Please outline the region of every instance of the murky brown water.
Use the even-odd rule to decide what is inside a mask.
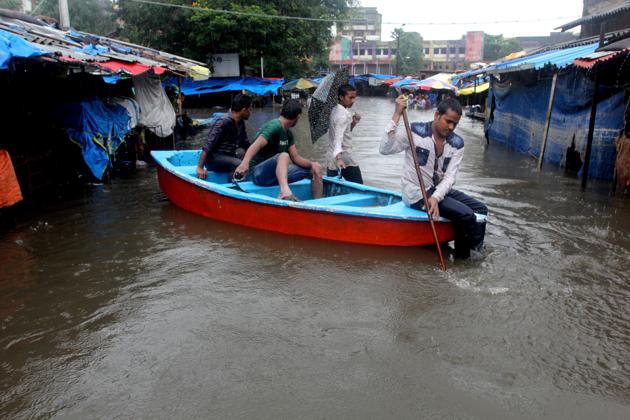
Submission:
[[[172,206],[159,191],[153,167],[140,172],[134,179],[116,179],[111,187],[96,187],[92,195],[51,212],[43,212],[0,238],[0,418],[316,418],[555,419],[630,418],[630,201],[608,197],[606,184],[593,183],[584,194],[576,180],[566,178],[554,167],[538,174],[534,160],[494,145],[486,148],[480,125],[464,118],[458,130],[467,141],[466,156],[457,187],[485,200],[491,212],[484,260],[451,263],[447,274],[440,271],[432,248],[396,249],[348,245],[276,235],[207,220]],[[357,108],[364,116],[354,135],[358,158],[367,183],[397,190],[400,156],[379,156],[378,139],[393,110],[389,100],[360,98]],[[323,143],[299,145],[306,156],[323,158]],[[254,113],[249,127],[258,127],[273,111]],[[429,114],[411,112],[411,120],[431,118]],[[201,138],[189,144],[198,148]]]

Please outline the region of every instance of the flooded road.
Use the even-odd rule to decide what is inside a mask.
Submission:
[[[486,202],[490,210],[486,255],[483,260],[449,262],[449,272],[441,272],[433,248],[403,249],[349,245],[278,235],[216,222],[186,212],[170,204],[159,190],[154,167],[139,171],[133,179],[115,179],[111,187],[97,186],[89,196],[69,202],[51,212],[40,211],[28,222],[0,236],[0,418],[310,418],[557,419],[630,418],[630,201],[608,196],[608,184],[593,183],[582,193],[577,180],[564,177],[559,169],[548,166],[538,174],[535,160],[495,145],[486,146],[480,123],[463,118],[458,131],[466,140],[466,154],[456,187]],[[377,143],[394,107],[390,100],[378,98],[359,98],[356,110],[364,116],[354,133],[356,156],[368,184],[398,190],[401,155],[379,156]],[[325,140],[311,146],[301,135],[307,128],[305,117],[296,129],[302,154],[323,161]],[[271,109],[256,110],[249,122],[251,132],[274,114]],[[432,114],[411,110],[410,120],[429,120]],[[203,135],[189,142],[188,147],[199,148]]]

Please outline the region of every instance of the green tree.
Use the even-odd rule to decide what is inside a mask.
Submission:
[[[201,54],[186,55],[191,50],[189,39],[192,35],[193,27],[190,20],[193,15],[192,11],[184,8],[168,7],[151,4],[144,4],[126,0],[117,0],[117,14],[120,24],[118,37],[123,40],[175,54],[187,56],[198,59]],[[191,6],[192,2],[184,0],[161,0],[162,3]]]
[[[271,0],[263,2],[256,0],[242,0],[237,2],[225,0],[165,0],[169,3],[199,7],[194,10],[136,3],[129,0],[118,0],[118,13],[122,26],[120,36],[132,42],[188,57],[211,64],[213,55],[223,53],[239,53],[241,66],[253,69],[255,73],[260,73],[260,57],[264,57],[265,75],[292,77],[305,74],[328,63],[324,53],[330,45],[332,21],[311,21],[282,19],[258,15],[283,16],[296,16],[327,19],[337,19],[344,16],[353,0]],[[218,13],[198,8],[231,11],[235,14]]]
[[[507,55],[514,52],[520,51],[521,49],[518,41],[512,38],[504,38],[503,35],[492,35],[484,34],[484,41],[483,52],[484,50],[483,59],[487,62],[494,61]]]
[[[422,38],[420,34],[416,32],[406,32],[401,28],[396,28],[391,35],[394,40],[397,51],[394,61],[395,67],[396,65],[397,74],[402,75],[416,74],[421,71],[423,63],[423,59]]]
[[[68,5],[71,27],[78,30],[105,36],[113,34],[117,30],[116,16],[114,8],[114,4],[112,0],[68,0]],[[33,8],[37,15],[42,15],[51,17],[58,20],[59,14],[58,1],[52,0],[41,0]]]

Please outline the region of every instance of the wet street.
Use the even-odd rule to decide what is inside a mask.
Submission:
[[[154,166],[139,171],[133,178],[115,179],[111,186],[95,186],[91,194],[36,214],[27,222],[0,236],[0,418],[278,418],[585,419],[630,419],[630,200],[610,196],[608,183],[592,182],[584,193],[577,179],[565,177],[560,169],[549,165],[537,173],[536,160],[494,144],[486,145],[481,124],[464,117],[457,130],[467,143],[464,161],[456,187],[486,202],[490,212],[484,259],[450,262],[447,273],[440,271],[435,249],[369,247],[284,236],[211,221],[172,206],[158,188]],[[356,156],[367,184],[398,190],[402,155],[382,156],[378,153],[379,140],[394,108],[389,99],[360,97],[355,108],[364,117],[353,133]],[[326,138],[311,146],[305,116],[296,128],[298,147],[305,156],[323,161]],[[249,122],[250,133],[277,114],[271,108],[255,111]],[[431,119],[432,113],[410,111],[411,121]],[[187,148],[199,148],[204,134],[188,142]]]

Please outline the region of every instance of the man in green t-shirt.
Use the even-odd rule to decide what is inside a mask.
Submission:
[[[290,128],[295,126],[302,111],[300,101],[291,99],[284,102],[279,118],[269,121],[263,125],[256,135],[254,143],[249,147],[241,163],[235,170],[235,174],[239,176],[245,176],[250,169],[252,173],[252,180],[255,184],[265,186],[280,185],[280,193],[278,198],[286,200],[298,201],[291,191],[289,184],[305,178],[312,178],[311,186],[313,198],[320,198],[323,191],[322,170],[321,165],[316,162],[308,160],[300,156],[297,150],[292,132]]]

